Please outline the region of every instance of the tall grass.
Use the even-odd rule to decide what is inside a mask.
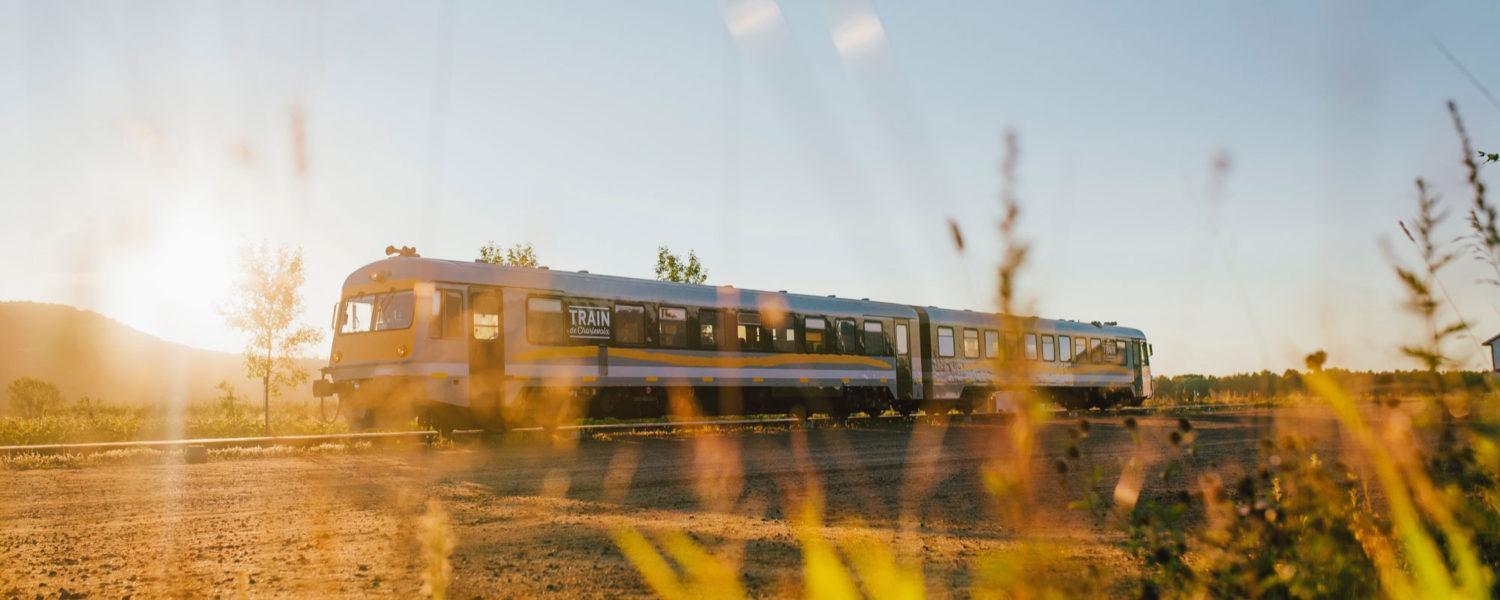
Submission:
[[[1500,405],[1488,381],[1454,373],[1448,347],[1466,328],[1441,293],[1440,272],[1460,256],[1443,241],[1444,212],[1425,184],[1418,183],[1417,217],[1402,226],[1418,252],[1415,267],[1395,260],[1391,267],[1406,289],[1406,307],[1425,332],[1401,347],[1418,369],[1380,384],[1382,375],[1323,369],[1327,353],[1310,354],[1306,371],[1264,375],[1248,383],[1296,381],[1263,396],[1319,403],[1333,413],[1339,433],[1351,440],[1355,465],[1318,454],[1309,438],[1296,434],[1262,442],[1260,464],[1236,478],[1199,460],[1194,425],[1185,419],[1163,441],[1147,440],[1131,418],[1124,420],[1138,451],[1123,460],[1112,496],[1100,496],[1101,471],[1087,453],[1089,427],[1086,421],[1069,428],[1071,444],[1054,468],[1079,482],[1071,508],[1103,518],[1123,534],[1122,546],[1136,559],[1140,574],[1133,593],[1143,597],[1318,597],[1483,598],[1500,593],[1493,570],[1500,557]],[[1032,493],[1039,428],[1047,417],[1034,395],[1021,390],[1019,409],[994,457],[980,464],[980,479],[1003,526],[1016,538],[1008,550],[979,557],[972,565],[973,595],[985,597],[1061,597],[1120,593],[1108,582],[1119,575],[1089,571],[1076,577],[1058,578],[1048,566],[1062,559],[1057,544],[1027,534],[1036,513]],[[809,597],[915,598],[926,595],[922,557],[877,534],[852,541],[825,528],[821,491],[800,434],[793,432],[793,454],[802,477],[782,480],[789,519],[802,555],[802,592]],[[668,598],[744,596],[737,558],[715,554],[679,531],[642,532],[627,526],[612,533],[617,546],[655,593]],[[999,307],[1002,315],[1018,314],[1017,281],[1029,250],[1018,234],[1019,203],[1014,200],[1015,138],[1007,135],[1003,176]],[[915,511],[931,481],[944,426],[942,419],[914,426],[900,512]],[[1476,199],[1469,219],[1476,247],[1494,248],[1493,217],[1455,109]],[[1146,482],[1191,468],[1198,475],[1180,492],[1144,496]],[[1392,403],[1356,403],[1369,398],[1425,401],[1415,414]],[[957,251],[964,252],[962,228],[948,221]],[[699,451],[722,456],[724,449],[705,445]],[[1000,372],[1013,377],[1016,363],[1006,363]],[[1218,400],[1237,397],[1232,393],[1210,392]]]

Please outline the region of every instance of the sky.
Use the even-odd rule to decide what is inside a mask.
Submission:
[[[171,341],[232,352],[244,343],[219,314],[231,295],[238,247],[261,242],[302,247],[307,263],[305,322],[325,327],[345,276],[392,245],[414,245],[424,256],[469,260],[486,241],[533,243],[543,265],[650,278],[658,245],[698,253],[712,283],[980,310],[996,306],[1000,169],[1006,132],[1016,134],[1020,231],[1033,249],[1019,283],[1031,312],[1047,317],[1118,321],[1148,333],[1158,375],[1300,368],[1305,353],[1326,348],[1331,365],[1362,369],[1411,368],[1397,348],[1417,331],[1389,262],[1414,258],[1396,223],[1415,211],[1414,178],[1426,177],[1452,212],[1444,237],[1460,236],[1469,200],[1446,100],[1456,101],[1479,148],[1500,148],[1500,75],[1500,4],[1492,2],[1247,3],[897,2],[863,0],[682,2],[217,2],[101,3],[0,0],[0,256],[0,299],[54,302],[89,308]],[[1443,273],[1446,307],[1470,320],[1480,341],[1500,331],[1500,288],[1477,285],[1482,266],[1466,257]],[[1448,348],[1475,369],[1484,364],[1475,339],[1465,337]],[[967,243],[957,250],[947,220],[958,222]]]

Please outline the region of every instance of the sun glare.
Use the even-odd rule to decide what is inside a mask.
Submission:
[[[236,267],[235,257],[239,241],[220,218],[198,206],[183,205],[166,212],[153,222],[153,227],[143,244],[117,250],[122,254],[113,258],[100,299],[103,311],[129,325],[172,341],[219,350],[235,350],[233,335],[224,327],[218,311],[230,294]]]

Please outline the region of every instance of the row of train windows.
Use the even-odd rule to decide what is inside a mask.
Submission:
[[[655,345],[666,348],[724,349],[758,351],[907,356],[909,349],[908,327],[904,320],[896,319],[893,340],[887,335],[885,319],[824,318],[814,316],[784,315],[779,319],[768,319],[752,311],[730,311],[703,308],[694,310],[690,321],[690,308],[659,306],[652,324],[645,305],[617,303],[608,308],[601,300],[566,304],[558,298],[532,297],[527,300],[528,339],[531,343],[552,345],[609,342],[631,346]],[[1107,364],[1150,363],[1150,352],[1144,341],[1032,333],[1002,335],[999,331],[965,328],[960,332],[963,358],[996,358]],[[463,294],[454,290],[441,290],[434,294],[431,331],[434,337],[449,337],[463,330],[462,313]],[[491,340],[499,338],[499,298],[486,296],[475,299],[473,333],[476,339]],[[937,356],[955,358],[958,349],[955,328],[937,326]],[[1134,359],[1127,359],[1126,343],[1132,345]]]
[[[1004,333],[1004,345],[1001,344],[1001,333],[994,330],[983,330],[983,358],[1017,360],[1021,359],[1048,362],[1065,362],[1115,364],[1127,364],[1127,340],[1062,335],[1027,333],[1020,335],[1010,332]],[[958,350],[954,327],[938,326],[937,331],[937,357],[954,358]],[[974,359],[981,358],[981,330],[966,328],[961,331],[962,354],[964,358]],[[1129,340],[1143,364],[1149,365],[1149,354],[1140,340]]]
[[[530,297],[527,303],[527,338],[531,344],[554,345],[610,343],[626,346],[654,346],[666,348],[682,348],[868,355],[875,356],[905,355],[908,351],[907,324],[896,323],[894,344],[887,331],[885,319],[830,318],[785,314],[775,318],[757,312],[664,306],[657,307],[653,319],[645,305],[588,300],[565,302],[559,298]]]

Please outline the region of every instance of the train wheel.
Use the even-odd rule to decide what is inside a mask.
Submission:
[[[873,419],[878,418],[888,410],[892,408],[894,404],[894,399],[892,395],[887,392],[882,390],[881,392],[872,395],[864,407],[864,412],[868,417]]]
[[[904,402],[898,405],[896,409],[902,418],[910,418],[916,410],[916,404],[909,402]]]
[[[841,403],[830,409],[830,417],[839,423],[845,423],[854,412],[846,403]]]
[[[503,415],[497,414],[481,422],[481,427],[485,435],[496,436],[503,435],[509,431],[509,425]]]
[[[1090,394],[1090,404],[1093,408],[1097,408],[1101,410],[1108,410],[1116,405],[1114,394],[1100,391],[1102,392],[1095,392]]]
[[[434,407],[428,407],[421,410],[417,416],[417,421],[420,428],[434,431],[438,433],[440,438],[451,439],[453,430],[451,423],[441,415],[438,409]]]
[[[810,414],[808,408],[803,404],[799,403],[797,404],[793,404],[786,413],[789,418],[793,418],[800,422],[804,423],[808,421]]]

